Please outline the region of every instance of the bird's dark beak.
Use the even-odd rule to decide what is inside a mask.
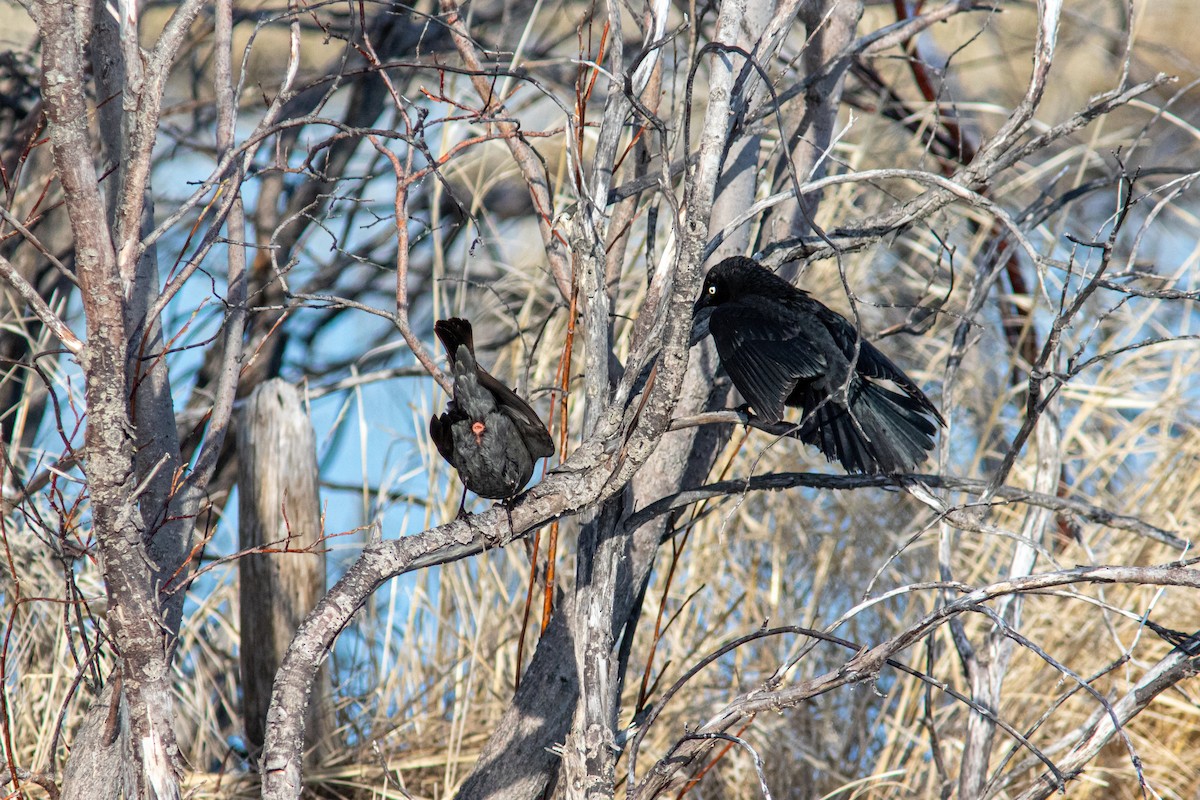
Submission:
[[[689,339],[689,347],[693,346],[710,334],[709,328],[710,318],[712,314],[712,307],[702,306],[698,300],[694,308],[692,327]]]

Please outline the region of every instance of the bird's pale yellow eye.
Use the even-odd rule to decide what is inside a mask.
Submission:
[[[717,292],[715,285],[710,285],[707,289],[708,294],[714,297]]]

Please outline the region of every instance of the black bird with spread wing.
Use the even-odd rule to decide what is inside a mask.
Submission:
[[[465,488],[485,498],[507,500],[521,491],[531,478],[536,460],[553,455],[555,448],[551,436],[533,408],[513,391],[477,364],[474,353],[472,328],[469,321],[458,317],[435,322],[434,331],[447,351],[453,377],[453,396],[444,413],[431,418],[429,428],[431,437],[439,452],[458,472]]]
[[[694,310],[712,309],[707,323],[723,367],[756,415],[766,422],[780,422],[785,406],[800,407],[803,415],[795,436],[819,448],[829,460],[837,459],[848,472],[893,474],[913,471],[933,448],[937,426],[945,424],[940,412],[908,376],[872,344],[861,338],[848,320],[748,257],[727,257],[708,272]],[[883,387],[876,381],[890,381],[900,392]]]

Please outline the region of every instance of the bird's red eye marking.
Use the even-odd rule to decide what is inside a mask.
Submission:
[[[472,425],[471,429],[476,439],[477,445],[482,445],[483,436],[486,431],[486,427],[484,423],[476,420]]]

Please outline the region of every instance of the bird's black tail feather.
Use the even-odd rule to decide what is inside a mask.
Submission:
[[[890,474],[910,472],[925,460],[929,451],[933,449],[936,425],[927,418],[928,411],[918,399],[892,391],[863,379],[850,389],[851,414],[844,405],[831,397],[821,404],[819,394],[804,398],[805,417],[799,432],[800,440],[818,447],[829,460],[838,460],[848,472]]]
[[[465,345],[469,351],[474,352],[473,339],[473,330],[471,324],[468,320],[460,318],[450,318],[442,320],[437,320],[434,325],[434,332],[445,348],[449,357],[452,366],[455,362],[457,350],[460,345]]]

